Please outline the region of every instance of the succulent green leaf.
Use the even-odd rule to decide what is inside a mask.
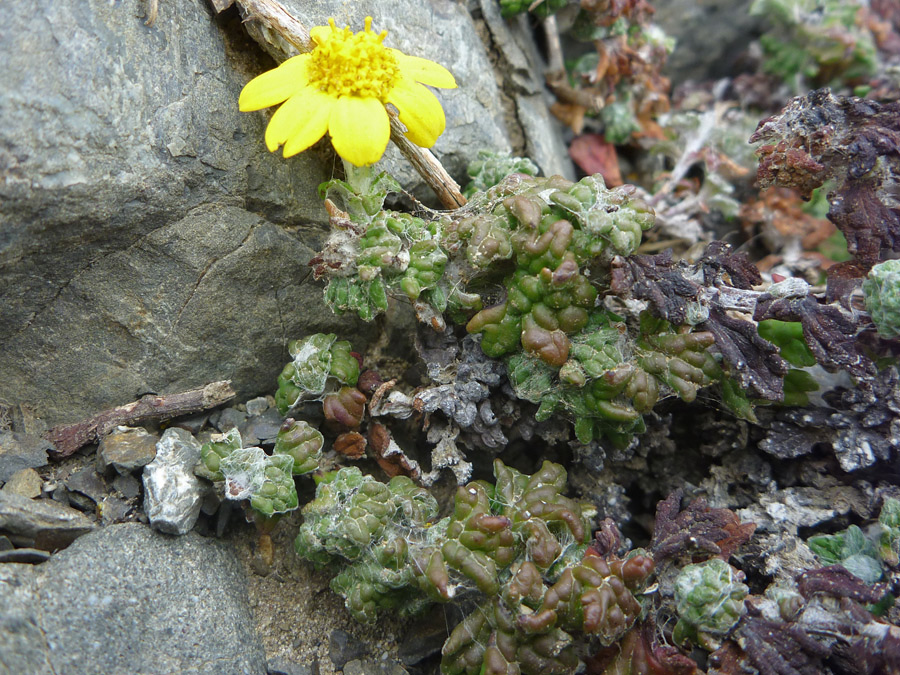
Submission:
[[[251,507],[263,516],[270,517],[276,514],[285,513],[298,508],[298,498],[292,475],[293,459],[290,455],[267,455],[261,448],[251,447],[234,450],[221,461],[221,470],[225,480],[225,495],[228,499],[239,500],[249,499]]]
[[[888,338],[900,337],[900,260],[889,260],[872,267],[863,285],[866,305],[873,322],[882,336]]]
[[[680,572],[675,581],[674,592],[679,621],[675,630],[675,640],[679,642],[685,637],[692,637],[708,648],[714,644],[711,638],[724,636],[736,625],[744,611],[744,599],[749,593],[748,587],[741,582],[744,575],[719,558],[712,558],[702,563],[687,565]]]

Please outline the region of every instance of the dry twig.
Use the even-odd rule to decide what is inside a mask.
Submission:
[[[229,380],[211,383],[201,388],[168,395],[147,395],[134,402],[102,412],[86,420],[73,424],[56,426],[45,433],[44,437],[55,445],[56,450],[51,453],[54,458],[60,459],[70,455],[85,445],[97,441],[119,425],[132,425],[151,420],[164,420],[213,408],[226,402],[236,395]]]

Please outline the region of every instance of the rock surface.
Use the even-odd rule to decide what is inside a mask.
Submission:
[[[0,673],[182,673],[199,674],[242,673],[260,675],[266,673],[265,657],[254,630],[247,599],[246,582],[237,560],[225,546],[194,534],[174,538],[161,535],[140,524],[113,525],[92,533],[39,567],[9,564],[0,567]]]
[[[158,437],[139,427],[133,427],[119,426],[112,432],[101,439],[97,449],[96,462],[97,470],[102,473],[111,467],[120,475],[125,476],[141,468],[152,461],[156,455],[156,444]]]
[[[206,0],[174,0],[161,5],[154,25],[144,25],[146,4],[140,0],[38,1],[11,5],[0,28],[0,54],[8,71],[0,91],[0,291],[0,398],[32,406],[50,425],[75,421],[148,392],[170,393],[228,378],[241,397],[269,391],[286,359],[285,342],[316,331],[337,332],[363,346],[370,331],[351,317],[335,317],[323,307],[321,286],[309,282],[306,263],[325,235],[326,215],[315,190],[332,173],[332,161],[309,151],[287,161],[266,151],[262,137],[268,113],[240,114],[235,103],[243,84],[273,64],[247,36],[234,9],[215,17]],[[314,2],[295,0],[290,4],[309,25],[324,24],[328,16],[360,28],[367,13],[377,17],[376,28],[390,30],[391,45],[443,63],[455,74],[460,88],[442,94],[449,127],[434,149],[458,179],[478,148],[509,149],[494,74],[465,5],[447,0],[396,3],[388,13],[378,2]],[[387,163],[410,188],[417,182],[406,162]]]
[[[753,0],[655,0],[651,3],[655,10],[653,20],[662,27],[666,34],[676,40],[675,49],[666,62],[665,73],[672,78],[673,86],[688,80],[718,79],[734,72],[736,62],[749,46],[753,38],[761,32],[762,22],[761,17],[751,16],[747,13]]]
[[[48,459],[47,450],[53,446],[47,441],[34,435],[9,431],[0,431],[0,482],[8,481],[14,474],[23,469],[40,467],[46,464]]]
[[[510,125],[517,128],[509,130],[512,137],[521,138],[522,148],[515,148],[515,152],[531,158],[547,176],[558,174],[574,181],[575,171],[562,136],[560,125],[551,114],[549,108],[550,96],[544,87],[543,74],[547,67],[537,52],[528,18],[524,13],[508,20],[502,18],[499,3],[494,0],[479,0],[479,6],[498,60],[496,70],[502,82],[502,87],[511,101],[512,110],[507,111]]]
[[[83,535],[95,528],[95,524],[77,510],[50,500],[33,500],[11,492],[0,491],[0,533],[8,536],[19,546],[34,547],[49,551],[64,548]]]
[[[334,629],[329,636],[329,655],[332,663],[336,669],[343,669],[348,662],[359,659],[364,656],[370,651],[365,642],[345,631],[340,629]]]
[[[10,477],[9,481],[1,489],[8,493],[14,493],[30,499],[40,496],[42,489],[42,480],[39,474],[33,468],[26,468],[18,471]]]

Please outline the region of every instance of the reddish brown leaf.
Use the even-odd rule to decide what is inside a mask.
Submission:
[[[755,523],[742,523],[739,517],[731,510],[722,508],[717,509],[709,508],[704,498],[696,499],[685,509],[681,511],[682,490],[677,490],[658,504],[653,536],[650,548],[657,562],[685,554],[701,552],[720,557],[727,561],[734,551],[749,540],[756,527]]]
[[[333,446],[335,451],[342,455],[351,459],[357,459],[363,457],[366,451],[366,440],[364,436],[358,432],[353,431],[341,434],[335,440]]]
[[[606,142],[602,134],[588,133],[576,137],[569,147],[569,153],[574,162],[588,175],[598,174],[602,175],[608,187],[616,187],[623,184],[615,147],[613,144]]]
[[[389,477],[404,475],[417,480],[421,474],[418,463],[408,458],[399,446],[392,440],[390,432],[387,427],[374,421],[369,426],[369,442],[378,464]]]

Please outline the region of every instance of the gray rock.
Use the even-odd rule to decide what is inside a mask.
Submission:
[[[49,423],[73,422],[148,392],[172,393],[228,377],[243,398],[270,390],[286,359],[285,342],[315,331],[338,332],[360,350],[371,331],[351,316],[336,317],[324,308],[321,286],[307,281],[307,262],[325,236],[326,214],[317,194],[318,184],[331,176],[332,165],[309,152],[287,160],[266,151],[263,139],[267,113],[240,113],[235,102],[244,83],[270,66],[237,21],[214,20],[206,2],[175,0],[162,4],[155,24],[144,25],[144,0],[37,0],[11,4],[0,33],[0,54],[7,73],[0,88],[4,104],[0,138],[0,274],[0,398],[31,406]],[[397,2],[387,11],[375,0],[351,3],[296,0],[289,5],[310,24],[324,24],[329,15],[360,28],[366,13],[378,17],[376,28],[390,30],[390,45],[442,62],[456,75],[460,89],[441,93],[449,126],[434,150],[458,179],[477,149],[509,150],[492,69],[464,4],[448,0]],[[420,182],[393,150],[386,166],[410,187]]]
[[[237,560],[226,546],[194,534],[172,539],[137,524],[121,524],[100,529],[38,567],[19,565],[0,565],[0,635],[1,673],[184,673],[194,675],[241,673],[263,675],[266,671],[264,652],[256,636],[248,602],[245,578]]]
[[[317,659],[313,659],[311,663],[307,663],[301,664],[290,661],[284,658],[276,658],[268,660],[268,671],[267,675],[319,675],[319,667]]]
[[[26,468],[16,472],[7,482],[3,487],[1,491],[17,494],[29,499],[33,499],[40,496],[42,491],[42,480],[40,476],[34,469]]]
[[[653,22],[661,26],[666,34],[676,40],[675,49],[668,59],[664,71],[676,85],[689,79],[695,80],[716,79],[732,74],[737,60],[759,33],[762,17],[752,17],[747,13],[753,0],[654,0]]]
[[[240,427],[247,418],[247,414],[234,408],[225,408],[215,420],[215,425],[221,434],[231,429]]]
[[[94,523],[78,511],[51,500],[32,500],[19,495],[0,491],[0,531],[19,544],[51,551],[66,547],[79,537],[89,532],[96,527]]]
[[[152,27],[144,25],[144,1],[43,0],[9,7],[0,36],[0,56],[9,74],[0,86],[4,106],[0,140],[0,303],[5,309],[0,334],[0,396],[14,402],[30,403],[50,423],[74,421],[149,391],[178,391],[229,377],[241,395],[270,388],[285,359],[284,342],[302,333],[306,316],[293,308],[309,308],[309,318],[347,333],[354,322],[324,313],[319,287],[301,284],[310,250],[293,235],[234,207],[247,207],[271,220],[298,225],[306,242],[320,237],[327,217],[315,189],[331,172],[310,152],[287,161],[267,151],[262,141],[266,117],[239,113],[236,103],[243,84],[268,66],[240,28],[215,21],[205,3],[188,0],[169,1]],[[202,205],[209,205],[206,218],[182,220]]]
[[[112,480],[111,484],[114,489],[121,493],[124,498],[128,499],[132,499],[138,496],[140,492],[141,483],[133,476],[129,474],[127,475],[118,475]]]
[[[97,470],[103,473],[110,467],[114,468],[119,474],[126,475],[141,468],[152,461],[156,455],[156,444],[159,438],[156,434],[152,434],[142,427],[132,427],[120,426],[102,438],[98,446],[96,458]]]
[[[128,249],[110,254],[77,275],[31,325],[46,335],[65,334],[66,346],[56,346],[54,360],[35,360],[36,347],[26,336],[10,345],[0,363],[0,381],[18,382],[12,396],[41,400],[49,417],[78,405],[84,413],[128,401],[143,393],[181,391],[219,379],[231,378],[239,395],[273,388],[278,373],[286,361],[286,339],[321,330],[332,333],[341,322],[322,303],[321,287],[303,282],[312,250],[281,228],[243,210],[224,206],[199,207],[182,219],[152,231]],[[64,392],[79,391],[78,397],[48,395],[48,381]],[[313,318],[299,310],[318,306]]]
[[[6,431],[0,431],[0,482],[8,481],[17,471],[26,468],[36,468],[46,465],[48,461],[47,452],[53,447],[51,443],[39,437],[22,433]]]
[[[499,3],[494,0],[480,0],[479,5],[499,62],[497,69],[499,75],[503,80],[503,87],[511,97],[514,110],[508,112],[521,135],[523,147],[514,149],[532,159],[546,176],[557,174],[574,180],[575,172],[562,137],[560,125],[550,113],[543,76],[546,66],[537,52],[528,18],[525,14],[506,20],[501,16]]]
[[[59,483],[52,489],[52,500],[65,506],[70,506],[69,492],[63,483]]]
[[[144,510],[154,528],[170,534],[185,534],[194,526],[199,515],[204,485],[193,475],[193,468],[200,459],[201,444],[186,431],[178,428],[168,428],[157,444],[157,457],[144,468],[143,480],[144,486]]]
[[[463,619],[463,613],[457,605],[449,604],[430,609],[416,621],[411,624],[408,631],[401,637],[398,652],[401,662],[406,666],[414,666],[425,659],[439,654],[452,629]]]
[[[201,512],[207,515],[214,515],[219,509],[224,499],[224,483],[218,481],[207,488],[204,492],[201,502]]]
[[[133,509],[129,503],[111,495],[106,497],[97,504],[97,513],[104,525],[108,525],[114,523],[123,522],[132,511]]]
[[[245,405],[246,409],[248,415],[253,416],[262,415],[269,407],[269,403],[266,397],[262,396],[247,401]]]
[[[78,492],[72,491],[67,491],[66,496],[66,501],[59,503],[64,503],[86,514],[94,514],[96,511],[96,502],[90,498]],[[57,502],[61,500],[53,500]]]
[[[0,551],[0,563],[10,563],[37,564],[45,562],[52,556],[48,551],[32,548],[25,547],[2,551]]]
[[[6,564],[0,566],[0,600],[4,609],[0,614],[0,650],[2,671],[3,675],[12,675],[16,673],[57,673],[50,661],[51,654],[48,643],[40,625],[41,610],[34,579],[42,573],[41,568],[34,568],[29,565]]]
[[[75,473],[65,480],[66,486],[70,492],[77,492],[88,497],[95,503],[99,503],[108,493],[108,489],[105,483],[93,466],[88,466]]]
[[[368,645],[341,629],[334,629],[329,636],[329,657],[335,668],[340,670],[349,662],[353,660],[359,659],[369,653]]]
[[[194,435],[196,435],[203,429],[210,417],[210,413],[205,412],[192,415],[187,417],[183,417],[172,423],[172,425],[182,428]]]
[[[355,659],[345,664],[343,670],[343,675],[406,675],[407,671],[400,665],[393,661],[388,660],[382,661],[376,661],[369,659]]]
[[[284,419],[276,409],[270,409],[259,415],[249,417],[240,427],[240,432],[245,446],[258,445],[261,443],[274,443],[275,439],[281,428]]]
[[[41,437],[49,428],[45,421],[36,416],[34,411],[30,406],[19,404],[11,404],[4,402],[0,402],[0,428],[30,435],[34,437]]]

